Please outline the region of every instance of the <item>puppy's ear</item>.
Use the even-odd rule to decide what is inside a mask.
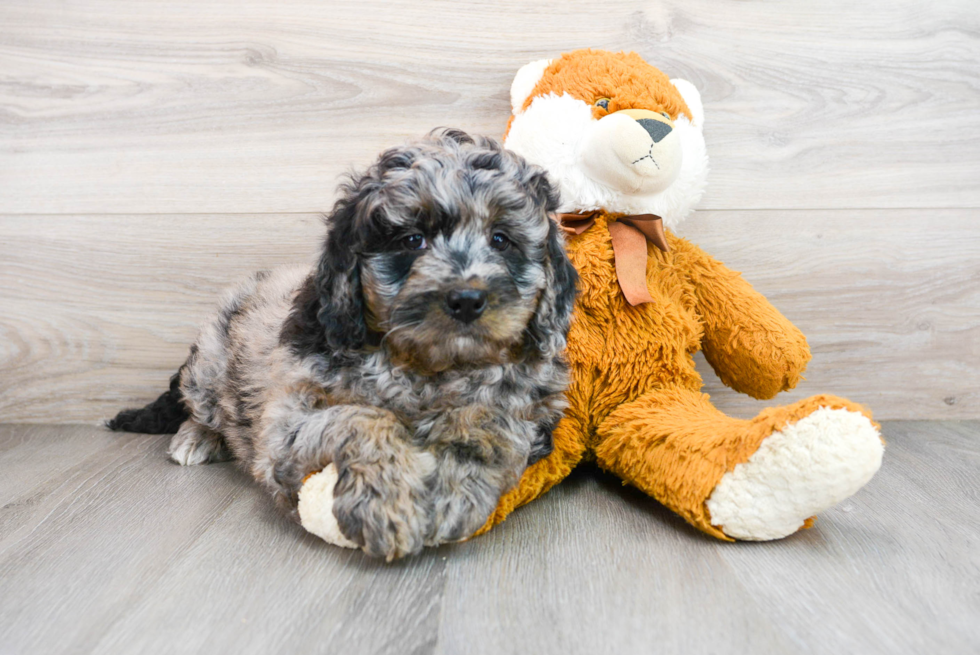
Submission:
[[[558,192],[554,185],[551,183],[544,170],[535,166],[529,166],[525,183],[532,193],[542,208],[549,214],[555,213],[560,203],[560,200]]]
[[[577,290],[578,274],[564,251],[563,236],[555,220],[549,220],[546,253],[546,285],[539,300],[537,311],[530,321],[525,334],[525,347],[533,349],[543,357],[549,359],[560,356],[565,347]]]
[[[319,302],[317,319],[323,329],[326,346],[334,353],[362,348],[367,338],[367,328],[364,316],[364,307],[358,259],[357,217],[360,193],[353,189],[348,189],[349,195],[337,202],[332,213],[327,218],[328,232],[314,277],[315,287]]]

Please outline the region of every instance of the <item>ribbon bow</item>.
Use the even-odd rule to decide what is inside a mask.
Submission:
[[[637,215],[612,215],[608,224],[614,255],[617,278],[622,291],[627,301],[631,306],[654,301],[648,290],[646,277],[647,257],[647,240],[664,252],[670,251],[666,238],[661,217],[653,214],[639,214]],[[570,234],[581,234],[590,228],[595,222],[595,217],[602,214],[601,210],[582,213],[558,213],[557,217],[561,229]]]

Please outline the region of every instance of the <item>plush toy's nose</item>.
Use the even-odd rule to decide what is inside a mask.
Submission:
[[[650,110],[640,109],[628,109],[617,112],[628,116],[634,119],[649,135],[654,143],[658,143],[671,133],[673,128],[668,118],[661,114]]]
[[[672,131],[673,128],[668,124],[664,122],[646,118],[637,121],[646,131],[655,143],[659,142]]]

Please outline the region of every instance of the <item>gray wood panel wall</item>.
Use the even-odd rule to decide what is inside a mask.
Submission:
[[[980,418],[980,13],[974,0],[733,3],[716,0],[673,2],[505,1],[485,4],[414,0],[404,2],[200,1],[194,3],[36,0],[0,5],[0,421],[89,422],[160,393],[223,286],[251,269],[310,259],[321,233],[317,213],[330,208],[339,174],[370,161],[379,150],[444,124],[498,136],[507,121],[509,80],[522,63],[582,46],[635,50],[671,75],[690,79],[702,92],[712,173],[701,211],[680,230],[747,277],[808,334],[815,355],[804,384],[780,401],[817,392],[835,392],[868,403],[880,418]],[[762,405],[724,389],[703,365],[709,391],[724,410],[751,416]]]

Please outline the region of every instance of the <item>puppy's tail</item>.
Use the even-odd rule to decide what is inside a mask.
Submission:
[[[142,408],[122,410],[113,419],[106,421],[106,425],[110,430],[151,434],[157,434],[176,433],[182,422],[189,418],[189,414],[183,402],[183,395],[179,387],[180,374],[183,367],[171,377],[169,390],[161,395],[153,402]]]

